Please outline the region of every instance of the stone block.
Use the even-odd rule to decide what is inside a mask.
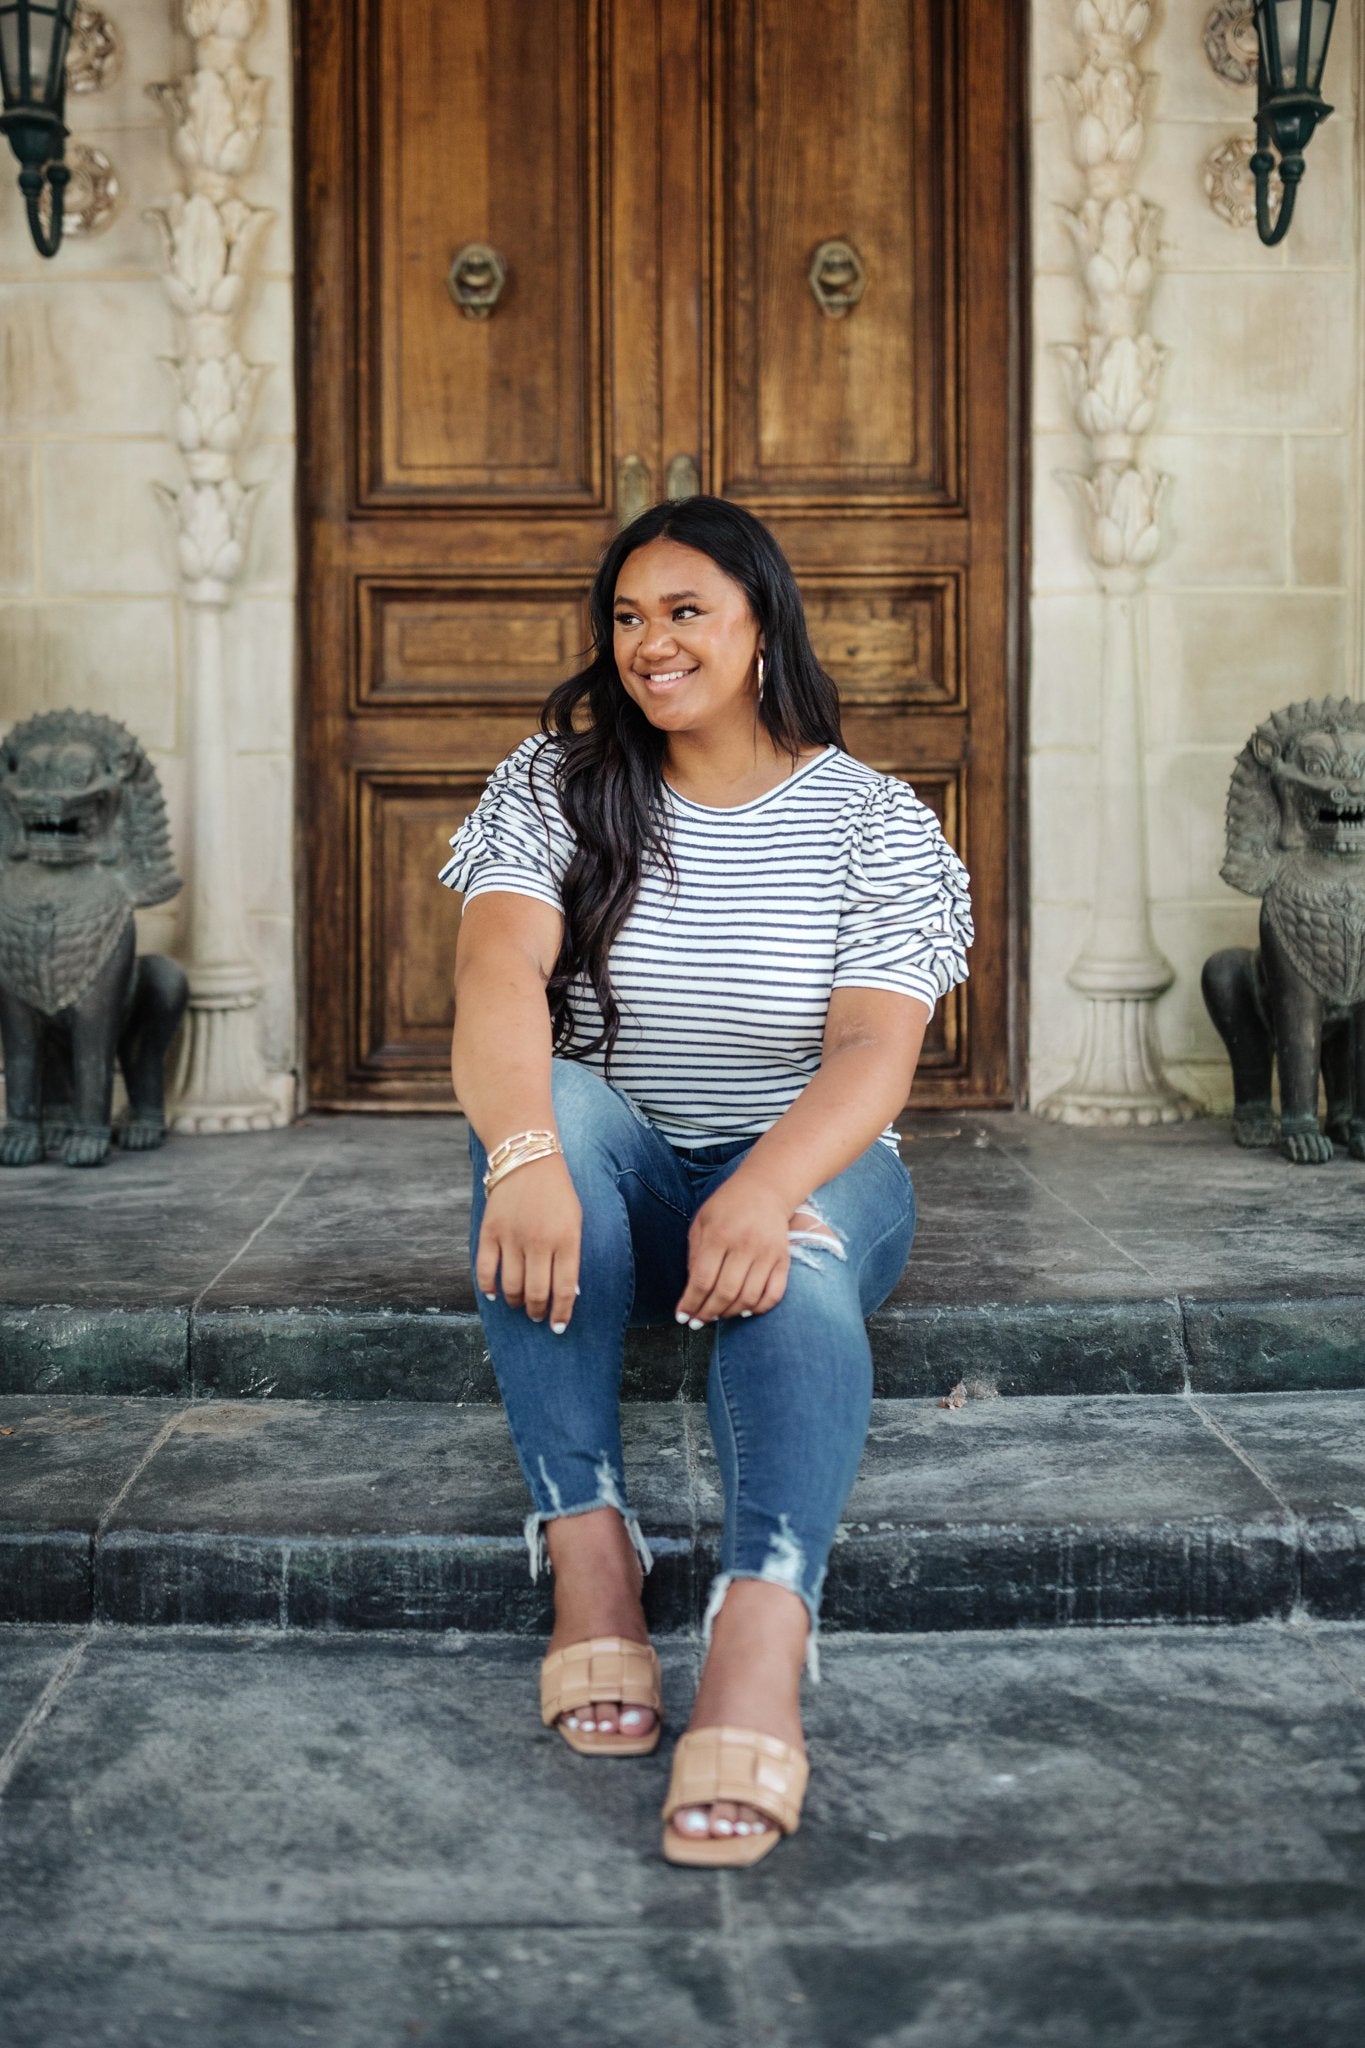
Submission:
[[[1034,596],[1030,608],[1029,718],[1031,747],[1039,751],[1051,748],[1093,748],[1098,745],[1103,609],[1098,590],[1088,594],[1051,594]]]
[[[1086,901],[1093,878],[1093,850],[1098,841],[1098,794],[1095,756],[1085,751],[1034,752],[1029,761],[1029,850],[1031,893],[1036,904]]]
[[[1331,272],[1207,274],[1190,272],[1163,275],[1154,309],[1153,330],[1171,352],[1163,383],[1162,424],[1165,431],[1343,431],[1352,420],[1358,379],[1353,322],[1344,303],[1343,278]]]
[[[177,674],[174,600],[168,598],[110,598],[0,605],[0,665],[6,676],[6,707],[19,716],[72,706],[113,717],[125,724],[157,759],[158,772],[162,772],[165,752],[177,744]],[[173,844],[183,859],[185,840],[173,810]]]
[[[1172,479],[1163,514],[1163,545],[1149,577],[1151,586],[1237,586],[1261,590],[1286,581],[1285,451],[1280,437],[1267,435],[1157,435],[1147,441],[1143,459]]]
[[[1234,756],[1256,724],[1274,709],[1303,696],[1342,692],[1349,687],[1348,609],[1344,596],[1304,592],[1181,593],[1151,590],[1146,605],[1148,644],[1148,744],[1159,749],[1191,745],[1227,746]]]
[[[91,278],[70,289],[45,279],[7,282],[0,296],[0,357],[6,364],[1,406],[8,434],[49,433],[66,436],[167,435],[171,422],[173,397],[161,359],[172,350],[172,314],[159,280],[146,278]],[[126,512],[130,472],[122,468],[114,479],[114,509]],[[96,510],[88,501],[108,488],[104,472],[95,471],[87,488],[85,509]],[[82,496],[77,490],[72,509],[82,511]]]
[[[172,516],[152,487],[156,483],[178,485],[177,460],[169,441],[68,440],[47,442],[41,451],[43,584],[51,594],[103,596],[173,593],[178,586]]]
[[[1319,436],[1293,436],[1289,441],[1292,575],[1295,583],[1342,588],[1352,574],[1348,559],[1351,532],[1350,503],[1352,463],[1352,445],[1349,436],[1340,434]]]
[[[1233,748],[1148,754],[1147,767],[1148,870],[1151,894],[1155,901],[1228,905],[1227,889],[1218,877],[1225,850],[1225,805],[1235,752]]]
[[[35,547],[34,450],[24,442],[0,443],[0,596],[24,595],[33,589],[35,573]]]

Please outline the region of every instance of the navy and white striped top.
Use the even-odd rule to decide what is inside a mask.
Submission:
[[[699,805],[664,786],[678,889],[653,862],[609,956],[612,981],[622,1015],[608,1076],[675,1146],[687,1148],[763,1133],[790,1105],[819,1067],[827,1008],[835,987],[869,987],[904,993],[930,1006],[967,975],[965,952],[973,937],[966,872],[944,839],[936,819],[906,785],[829,746],[764,795],[731,809]],[[560,908],[559,886],[575,845],[552,786],[558,741],[533,735],[497,766],[476,808],[459,828],[440,880],[469,899],[495,890],[523,894]],[[574,986],[575,1039],[562,1049],[569,1058],[600,1029],[601,1012],[588,981]],[[585,1062],[606,1073],[600,1051]]]

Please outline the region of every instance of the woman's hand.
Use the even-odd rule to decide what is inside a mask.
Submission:
[[[578,1283],[582,1225],[582,1209],[563,1155],[553,1155],[521,1165],[496,1184],[488,1197],[480,1233],[475,1269],[476,1286],[489,1298],[495,1298],[500,1268],[503,1299],[512,1307],[524,1306],[531,1320],[543,1321],[547,1313],[557,1334],[571,1319]]]
[[[724,1316],[764,1312],[775,1306],[785,1292],[790,1262],[788,1234],[791,1209],[784,1195],[737,1172],[717,1189],[697,1211],[689,1231],[689,1282],[677,1305],[677,1320],[714,1320]]]

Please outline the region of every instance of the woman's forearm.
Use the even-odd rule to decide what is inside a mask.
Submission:
[[[816,1189],[842,1172],[858,1158],[905,1106],[931,1012],[922,1004],[913,1005],[914,1021],[907,1041],[854,1040],[825,1052],[820,1068],[786,1112],[754,1145],[735,1175],[760,1181],[778,1191],[793,1211]]]
[[[451,1069],[455,1095],[478,1137],[489,1151],[508,1136],[531,1129],[556,1130],[552,1097],[552,1033],[543,977],[524,952],[484,942],[473,962],[457,971],[455,1024],[452,1040]]]

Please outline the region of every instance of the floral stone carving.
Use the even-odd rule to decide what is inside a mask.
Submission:
[[[88,94],[101,90],[112,81],[121,67],[122,51],[120,40],[110,18],[93,7],[81,5],[76,10],[69,43],[65,74],[66,87],[72,94]]]
[[[129,1113],[116,1138],[127,1149],[155,1148],[164,1138],[164,1061],[186,1005],[188,986],[183,970],[164,956],[136,956],[135,907],[166,902],[181,888],[172,866],[164,803],[156,773],[141,746],[122,726],[105,717],[68,711],[38,715],[12,728],[0,751],[0,1029],[5,1059],[7,1119],[0,1137],[0,1166],[32,1165],[54,1150],[71,1166],[98,1166],[110,1152],[113,1072],[116,1058],[128,1087]]]
[[[1218,75],[1233,85],[1242,86],[1256,83],[1259,55],[1252,0],[1225,0],[1208,15],[1204,31],[1204,47],[1211,66]]]
[[[1239,756],[1229,789],[1224,880],[1261,900],[1260,947],[1223,949],[1207,961],[1201,978],[1206,1005],[1231,1057],[1235,1091],[1234,1136],[1241,1146],[1274,1146],[1295,1163],[1316,1164],[1332,1159],[1335,1142],[1365,1161],[1365,703],[1330,698],[1293,703],[1261,723]],[[1271,1099],[1274,1068],[1279,1067],[1280,1115],[1277,1129]],[[1326,1085],[1326,1129],[1318,1120],[1319,1074]]]

